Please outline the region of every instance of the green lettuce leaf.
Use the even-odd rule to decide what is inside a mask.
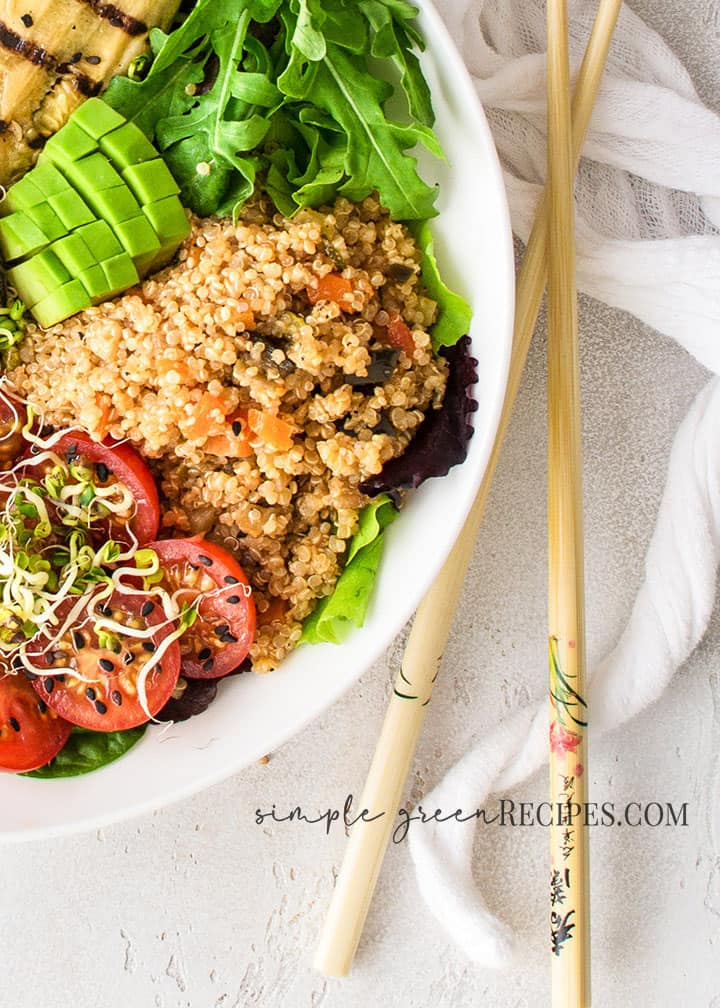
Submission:
[[[354,625],[360,628],[363,624],[381,560],[385,528],[399,515],[389,496],[381,495],[361,511],[358,530],[349,543],[345,566],[332,594],[320,602],[315,611],[304,623],[301,642],[314,644],[325,642],[340,644]]]
[[[423,45],[414,23],[416,9],[402,0],[197,0],[187,18],[170,35],[156,29],[149,35],[153,60],[144,81],[116,76],[105,93],[105,100],[142,129],[155,144],[178,181],[184,203],[201,216],[231,213],[250,196],[259,173],[265,176],[268,190],[285,214],[333,200],[340,193],[358,201],[377,189],[382,202],[396,220],[422,220],[434,215],[436,190],[421,178],[411,150],[421,144],[439,158],[443,154],[431,128],[434,118],[430,94],[416,53]],[[385,107],[396,90],[404,97],[410,121],[397,121]],[[377,63],[386,64],[399,84],[397,88],[377,75]]]
[[[63,749],[46,765],[36,770],[21,775],[39,779],[49,779],[78,776],[91,772],[115,761],[131,749],[145,733],[146,725],[118,732],[97,732],[78,727],[74,727]]]
[[[428,221],[424,221],[413,229],[417,244],[422,253],[421,274],[423,283],[432,299],[437,302],[439,310],[438,320],[433,327],[431,334],[434,346],[436,350],[443,346],[454,346],[461,337],[467,335],[472,317],[472,309],[464,298],[450,290],[441,278],[434,252],[434,242]]]

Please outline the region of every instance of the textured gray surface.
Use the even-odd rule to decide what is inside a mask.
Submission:
[[[405,846],[390,849],[355,969],[349,980],[325,982],[308,967],[344,841],[336,828],[327,839],[316,826],[254,826],[254,808],[340,805],[348,791],[358,792],[402,646],[402,638],[336,707],[278,752],[270,761],[165,811],[93,834],[2,849],[3,962],[0,1004],[20,1008],[222,1008],[348,1008],[488,1005],[492,1008],[533,1008],[548,1003],[549,976],[545,892],[548,839],[541,829],[486,829],[477,836],[475,869],[493,907],[520,932],[524,953],[515,970],[493,975],[469,965],[446,940],[420,902]],[[594,800],[658,800],[690,803],[688,829],[595,830],[592,839],[595,1006],[602,1008],[630,1006],[720,1008],[720,859],[718,801],[720,754],[720,614],[717,609],[708,636],[660,702],[635,723],[594,745],[590,783]],[[545,671],[544,454],[544,350],[542,334],[536,342],[420,748],[408,798],[420,796],[465,749],[514,705],[542,694]],[[620,313],[584,299],[581,306],[583,334],[590,657],[593,661],[614,643],[639,583],[674,430],[706,375],[675,346]],[[631,5],[666,36],[690,68],[705,100],[720,108],[720,6],[707,0],[643,1]],[[545,775],[541,774],[508,797],[539,801],[545,796]]]

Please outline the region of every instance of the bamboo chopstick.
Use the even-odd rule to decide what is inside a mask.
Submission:
[[[575,253],[574,176],[568,43],[567,0],[548,0],[548,285],[548,538],[550,785],[551,808],[555,810],[574,802],[584,811],[587,800],[586,745],[584,579],[580,383]],[[550,906],[553,1008],[586,1008],[590,1002],[588,831],[581,819],[551,817],[551,869]]]
[[[374,814],[382,810],[386,814],[373,822],[359,821],[353,826],[314,961],[315,968],[326,976],[346,976],[355,954],[385,852],[394,824],[394,818],[411,764],[471,553],[475,542],[526,361],[545,286],[548,231],[547,200],[542,198],[518,277],[513,348],[503,410],[486,472],[467,521],[443,568],[419,606],[359,805]],[[577,164],[595,102],[622,0],[601,0],[578,79],[573,102],[573,153]]]

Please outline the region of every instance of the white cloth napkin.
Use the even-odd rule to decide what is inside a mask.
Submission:
[[[712,372],[720,373],[720,118],[702,104],[685,69],[660,37],[625,6],[585,148],[576,191],[578,236],[578,283],[581,290],[613,306],[627,310],[661,332],[674,338]],[[593,670],[589,692],[590,725],[594,737],[623,723],[659,697],[678,668],[702,639],[713,609],[720,549],[720,379],[713,378],[696,400],[675,437],[667,483],[646,561],[645,579],[617,647]],[[545,7],[539,0],[440,0],[438,5],[474,79],[489,118],[504,167],[514,231],[526,241],[545,172]],[[513,933],[490,913],[472,877],[473,824],[411,830],[409,843],[421,892],[432,913],[469,957],[483,966],[503,966],[513,954]],[[536,771],[548,759],[547,703],[544,697],[534,705],[517,710],[460,760],[422,803],[425,808],[481,808],[490,795],[504,793]],[[597,8],[597,0],[570,0],[571,59],[577,70]]]

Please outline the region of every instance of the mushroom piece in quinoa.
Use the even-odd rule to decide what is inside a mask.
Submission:
[[[357,485],[404,451],[427,411],[441,406],[447,379],[447,362],[434,354],[429,332],[437,311],[420,282],[420,254],[408,229],[392,221],[374,197],[355,205],[341,198],[330,210],[302,211],[288,221],[261,201],[247,206],[236,224],[228,219],[197,219],[176,264],[115,300],[90,309],[44,332],[31,324],[8,376],[29,401],[41,407],[46,422],[57,427],[81,424],[96,438],[129,439],[153,466],[161,491],[165,535],[202,533],[234,553],[253,584],[259,627],[250,655],[255,671],[268,672],[299,643],[302,623],[322,597],[331,593],[341,570],[347,543],[356,530],[358,509],[368,502]]]

